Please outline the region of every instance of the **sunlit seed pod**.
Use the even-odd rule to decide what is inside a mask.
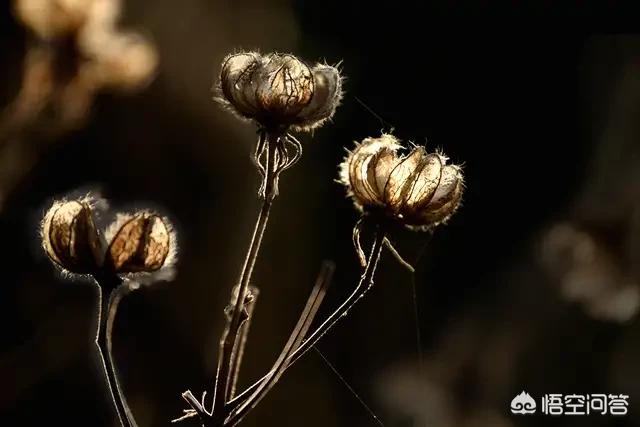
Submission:
[[[121,222],[110,241],[105,260],[105,266],[116,273],[152,272],[158,270],[164,266],[171,251],[172,240],[170,230],[166,220],[155,214],[147,212],[141,212],[125,219]]]
[[[258,86],[255,94],[256,100],[261,110],[265,112],[267,116],[272,116],[264,119],[270,119],[277,123],[283,123],[295,116],[310,102],[313,94],[314,84],[310,68],[292,55],[271,54],[263,63],[257,74]]]
[[[261,55],[255,52],[245,52],[227,56],[224,61],[221,69],[219,87],[222,96],[218,99],[233,111],[242,117],[254,120],[265,128],[284,127],[292,127],[299,130],[307,130],[319,126],[332,116],[341,99],[342,91],[340,74],[336,68],[326,65],[318,65],[311,67],[293,55],[273,53],[268,55]]]
[[[88,201],[84,200],[68,201],[54,203],[45,216],[42,222],[41,233],[43,248],[50,259],[61,268],[71,273],[82,274],[91,274],[96,272],[100,263],[102,252],[101,240],[94,221],[91,207]]]
[[[28,28],[32,31],[39,37],[46,40],[68,36],[76,31],[83,26],[90,14],[91,9],[95,0],[15,0],[14,4],[14,8],[16,15],[24,24]]]
[[[366,212],[379,212],[414,229],[426,229],[446,221],[455,211],[460,203],[464,187],[463,177],[460,166],[447,165],[447,157],[439,153],[427,153],[423,147],[414,147],[406,156],[398,155],[402,147],[397,139],[391,135],[383,135],[378,138],[367,138],[360,143],[348,155],[340,166],[340,180],[346,187],[357,208]]]
[[[342,88],[342,78],[338,69],[328,65],[319,64],[312,68],[312,72],[314,83],[314,87],[313,96],[310,103],[301,110],[297,117],[298,120],[293,127],[298,130],[310,130],[321,126],[334,115],[336,109],[339,105],[341,101],[343,93]]]
[[[258,107],[255,102],[255,94],[258,82],[254,77],[254,73],[261,65],[262,58],[258,53],[251,52],[230,55],[224,60],[220,75],[220,88],[224,97],[223,99],[228,101],[227,105],[232,107],[240,116],[248,118],[255,118],[258,114]]]
[[[357,208],[361,210],[365,207],[384,206],[383,194],[389,175],[395,165],[397,151],[402,147],[392,135],[383,135],[379,138],[367,138],[352,151],[340,166],[340,180],[347,188]]]
[[[460,168],[454,165],[447,165],[442,170],[438,186],[432,197],[424,207],[424,209],[416,208],[421,222],[432,223],[439,223],[445,221],[458,207],[462,198],[464,187],[463,177]]]

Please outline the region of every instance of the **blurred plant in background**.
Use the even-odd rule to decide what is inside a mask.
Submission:
[[[59,139],[64,133],[77,128],[87,119],[95,94],[103,90],[130,91],[144,87],[152,78],[158,62],[157,53],[151,43],[138,34],[119,30],[116,25],[121,7],[120,0],[14,0],[15,14],[31,34],[24,60],[22,85],[16,97],[0,117],[0,207],[2,201],[33,164],[41,151],[45,150],[47,145]]]

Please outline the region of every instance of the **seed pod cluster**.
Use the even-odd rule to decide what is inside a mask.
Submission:
[[[427,153],[423,147],[415,146],[407,155],[400,155],[399,151],[403,148],[399,141],[394,136],[386,134],[376,138],[366,138],[351,151],[340,166],[340,182],[347,187],[349,196],[353,199],[355,206],[362,211],[381,213],[413,229],[427,229],[445,221],[454,213],[461,201],[464,185],[462,172],[459,166],[447,164],[448,158],[441,153]]]
[[[219,87],[221,94],[219,100],[240,116],[257,121],[262,127],[269,128],[291,127],[297,130],[309,130],[320,126],[333,115],[340,102],[342,94],[342,79],[337,68],[320,64],[311,67],[293,55],[275,53],[264,55],[254,52],[244,52],[231,55],[225,58],[221,69]]]
[[[138,212],[132,215],[119,215],[118,219],[109,228],[106,234],[108,244],[104,244],[102,236],[95,223],[91,199],[78,200],[55,202],[43,218],[41,229],[42,245],[49,258],[63,270],[70,273],[95,275],[105,273],[113,274],[150,273],[172,264],[176,249],[175,236],[167,219],[148,211]]]

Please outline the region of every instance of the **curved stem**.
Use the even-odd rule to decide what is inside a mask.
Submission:
[[[376,234],[375,240],[363,274],[357,286],[345,301],[306,339],[288,356],[286,363],[286,367],[290,366],[307,352],[311,348],[342,318],[347,315],[349,311],[366,293],[372,286],[375,272],[380,256],[386,234],[384,230],[379,229]],[[231,415],[225,424],[233,426],[240,422],[244,416],[258,404],[266,394],[264,384],[269,384],[273,375],[273,371],[271,371],[253,386],[229,403],[236,409]],[[237,405],[234,406],[234,402],[242,402]]]
[[[106,378],[108,388],[118,416],[120,423],[123,427],[135,427],[137,426],[123,393],[119,382],[115,365],[112,354],[112,335],[113,327],[119,303],[122,298],[128,291],[128,287],[121,284],[121,279],[117,277],[106,279],[102,279],[98,282],[99,302],[98,320],[99,324],[96,341]],[[103,298],[102,291],[103,286],[111,291],[108,298]]]
[[[365,270],[356,288],[337,310],[332,313],[296,350],[289,358],[289,364],[294,363],[312,347],[342,318],[347,315],[351,308],[371,289],[375,272],[380,258],[382,248],[386,233],[383,229],[379,229],[376,234],[375,238]]]
[[[258,256],[273,200],[276,194],[276,152],[279,135],[267,132],[266,136],[267,152],[267,162],[264,185],[263,202],[239,279],[239,288],[230,321],[227,325],[220,344],[220,353],[215,385],[213,414],[221,414],[219,424],[223,423],[226,416],[223,409],[227,399],[228,384],[231,380],[230,376],[233,351],[236,346],[236,341],[238,337],[238,331],[242,323],[242,317],[244,310],[244,304],[248,286],[251,279],[256,260]]]

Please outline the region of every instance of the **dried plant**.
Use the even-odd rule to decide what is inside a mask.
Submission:
[[[204,427],[236,426],[270,391],[289,367],[317,343],[371,288],[383,246],[387,246],[395,257],[412,270],[386,238],[395,223],[413,230],[428,230],[446,221],[459,206],[464,187],[461,167],[447,164],[448,158],[441,153],[427,153],[423,147],[413,146],[405,155],[400,141],[391,135],[363,139],[340,165],[340,180],[362,216],[353,229],[354,242],[364,269],[358,284],[349,296],[315,329],[310,329],[328,288],[334,268],[332,263],[325,261],[298,321],[269,372],[241,393],[235,393],[249,330],[260,290],[250,284],[273,202],[278,194],[279,175],[294,164],[302,154],[302,144],[289,132],[314,130],[331,118],[342,97],[342,78],[338,69],[327,65],[310,66],[292,55],[248,52],[228,56],[223,63],[215,96],[221,104],[242,118],[254,122],[259,130],[253,161],[262,180],[257,195],[262,201],[252,238],[238,279],[231,291],[230,303],[223,313],[226,323],[219,343],[217,368],[212,403],[208,406],[205,391],[198,400],[190,390],[181,395],[191,407],[175,422],[196,418]],[[99,326],[96,341],[105,361],[107,380],[121,424],[126,427],[136,425],[120,386],[111,353],[112,327],[120,299],[136,285],[130,279],[132,274],[149,274],[170,267],[175,259],[176,244],[170,223],[160,215],[147,211],[119,216],[104,234],[96,227],[94,201],[90,198],[56,202],[45,216],[42,225],[43,246],[50,259],[67,274],[90,276],[97,283],[100,297],[103,289],[111,295],[100,303]],[[374,241],[367,258],[360,245],[360,234],[364,220],[371,220],[375,226]],[[75,28],[83,18],[70,11],[73,20],[52,28],[40,29],[43,34],[57,34],[61,29]]]
[[[624,258],[594,232],[571,222],[555,224],[546,231],[540,245],[541,264],[552,280],[559,284],[561,294],[566,300],[580,304],[589,315],[595,318],[620,323],[628,322],[640,311],[640,286],[628,267],[621,262]]]
[[[0,181],[0,203],[36,161],[40,151],[66,133],[81,126],[87,120],[95,94],[106,90],[124,92],[130,92],[144,87],[152,78],[158,62],[157,54],[152,44],[138,33],[120,31],[116,25],[121,6],[120,0],[13,0],[15,15],[30,33],[23,67],[22,84],[15,98],[0,114],[0,167],[3,171]]]
[[[118,219],[103,234],[95,225],[95,199],[89,196],[81,199],[56,201],[44,216],[41,226],[42,245],[47,255],[62,272],[69,276],[82,275],[90,278],[96,283],[98,291],[98,328],[96,340],[106,377],[106,381],[121,424],[126,427],[137,426],[128,406],[117,376],[117,372],[112,355],[112,331],[119,303],[124,296],[138,286],[137,282],[131,280],[131,274],[150,274],[162,269],[169,269],[174,264],[177,247],[170,222],[165,218],[151,212],[144,211],[129,215],[118,214]],[[103,292],[109,293],[107,298],[103,298]]]
[[[275,53],[264,55],[254,52],[246,52],[228,56],[223,62],[219,81],[216,87],[216,99],[224,106],[240,117],[257,123],[259,135],[253,157],[253,161],[262,179],[258,194],[262,202],[255,228],[237,284],[233,290],[225,328],[220,342],[219,355],[212,409],[205,409],[205,393],[199,402],[189,390],[182,395],[191,407],[179,420],[199,416],[204,425],[235,424],[266,395],[289,365],[296,350],[300,356],[301,344],[320,305],[334,267],[328,263],[324,264],[311,296],[299,321],[271,371],[265,377],[239,396],[235,396],[235,387],[247,332],[250,313],[255,302],[255,292],[248,293],[254,266],[257,259],[273,201],[278,194],[279,175],[298,161],[302,153],[302,145],[289,130],[311,130],[318,127],[332,117],[342,97],[342,78],[338,69],[327,65],[309,66],[295,56]]]
[[[237,284],[232,291],[231,303],[227,312],[227,323],[220,341],[218,364],[212,406],[207,407],[205,391],[199,401],[190,390],[182,395],[192,408],[174,422],[197,417],[203,426],[236,425],[260,402],[278,381],[286,369],[317,343],[371,287],[383,244],[387,245],[397,258],[401,259],[386,237],[389,223],[395,220],[413,229],[428,229],[446,220],[459,206],[463,189],[461,168],[447,164],[447,158],[441,154],[427,154],[422,147],[415,147],[408,156],[399,157],[397,153],[402,147],[392,135],[365,139],[345,160],[341,167],[340,182],[346,186],[356,205],[363,215],[375,219],[377,224],[376,236],[369,257],[365,258],[359,242],[361,219],[354,229],[354,238],[364,269],[359,284],[349,297],[313,332],[308,333],[324,296],[333,271],[333,264],[325,263],[299,320],[271,369],[264,377],[236,396],[235,389],[247,331],[243,327],[251,320],[256,291],[247,292],[273,200],[278,193],[278,178],[281,172],[293,165],[302,153],[302,145],[288,131],[315,129],[331,118],[342,96],[341,79],[338,69],[325,65],[311,67],[292,55],[276,54],[262,55],[251,51],[228,56],[222,64],[217,99],[239,117],[255,122],[260,130],[253,161],[263,179],[258,194],[263,201],[249,249]]]
[[[393,135],[384,134],[377,138],[366,138],[351,151],[340,166],[340,182],[345,186],[357,209],[365,216],[373,218],[376,223],[383,224],[390,221],[401,224],[412,230],[427,230],[446,221],[459,206],[464,188],[464,183],[461,168],[455,165],[447,165],[448,158],[442,153],[427,153],[423,147],[414,146],[409,154],[398,157],[398,153],[403,147]],[[366,266],[366,259],[360,244],[360,231],[363,221],[359,221],[354,228],[353,239],[361,264]],[[388,240],[383,240],[404,265],[405,264]]]
[[[398,151],[403,148],[394,136],[385,134],[378,138],[366,138],[350,153],[341,165],[340,174],[341,182],[347,187],[357,209],[368,214],[384,216],[400,222],[412,229],[428,229],[447,220],[459,206],[464,186],[460,167],[455,165],[447,165],[448,158],[443,153],[427,153],[423,147],[415,146],[407,156],[398,156]]]
[[[12,107],[7,112],[7,122],[14,127],[32,123],[47,108],[52,110],[61,127],[68,128],[83,120],[88,112],[94,94],[103,89],[129,90],[144,86],[152,76],[157,64],[157,54],[151,44],[137,33],[126,33],[117,29],[116,22],[121,8],[119,0],[14,0],[15,14],[34,37],[29,47],[25,64],[23,87]]]

